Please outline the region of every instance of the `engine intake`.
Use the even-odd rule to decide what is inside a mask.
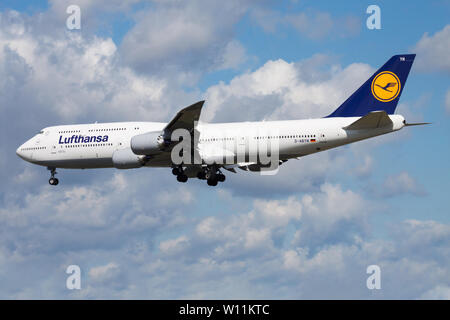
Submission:
[[[161,131],[156,131],[154,132],[150,132],[143,134],[137,135],[131,138],[131,149],[135,155],[150,155],[158,153],[164,148],[164,139]]]

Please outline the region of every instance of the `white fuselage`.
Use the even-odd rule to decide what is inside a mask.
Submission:
[[[280,159],[284,160],[303,156],[372,137],[399,130],[404,126],[404,118],[399,115],[388,115],[394,124],[390,127],[362,130],[345,130],[344,128],[361,117],[326,118],[305,120],[246,122],[208,124],[202,123],[198,124],[199,140],[198,147],[200,155],[204,159],[214,158],[216,154],[232,154],[236,156],[233,161],[239,161],[239,156],[243,153],[249,154],[249,149],[240,146],[251,144],[252,140],[260,143],[267,140],[277,140],[278,151]],[[73,125],[55,126],[45,128],[39,133],[19,147],[16,152],[21,158],[32,163],[49,167],[82,169],[87,168],[102,168],[113,167],[112,156],[115,151],[130,147],[130,141],[133,136],[152,131],[159,131],[165,128],[166,123],[154,122],[117,122]],[[169,167],[173,165],[170,157],[155,155],[144,165],[155,167]]]

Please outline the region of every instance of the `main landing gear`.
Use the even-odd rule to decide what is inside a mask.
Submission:
[[[196,175],[200,179],[207,180],[207,184],[210,186],[215,186],[220,182],[224,182],[226,178],[224,174],[219,170],[215,168],[205,168]]]
[[[177,181],[184,183],[187,182],[188,178],[186,174],[184,172],[182,168],[183,167],[174,167],[172,170],[172,174],[176,176],[177,176]]]
[[[51,173],[51,176],[49,180],[49,184],[54,186],[58,185],[59,181],[56,177],[55,179],[55,174],[57,173],[56,170],[56,168],[52,167],[48,167],[48,171],[49,169]]]
[[[213,166],[214,167],[205,167],[200,171],[197,174],[197,178],[203,180],[207,180],[207,184],[210,186],[215,186],[220,182],[224,182],[226,178],[225,176],[220,170]],[[172,174],[176,176],[178,181],[183,183],[187,181],[188,177],[185,172],[181,166],[177,166],[172,168]]]

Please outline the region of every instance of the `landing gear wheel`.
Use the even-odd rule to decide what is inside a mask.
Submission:
[[[49,169],[51,173],[51,178],[49,179],[49,183],[50,185],[54,185],[54,186],[58,185],[59,181],[56,177],[55,179],[55,175],[57,172],[56,173],[56,168],[52,167],[48,167],[48,171]]]
[[[52,185],[56,185],[54,186],[58,185],[59,181],[57,178],[50,178],[49,180],[49,184]]]
[[[199,173],[198,171],[197,177],[198,179],[202,179],[202,180],[206,179],[206,175],[205,172],[201,171]]]
[[[217,176],[217,180],[220,182],[224,182],[226,178],[224,174],[218,174]]]
[[[177,177],[177,181],[185,183],[183,182],[187,182],[188,178],[187,175],[183,174],[179,174]]]
[[[180,172],[179,168],[176,167],[172,169],[172,174],[176,176],[180,175],[181,172]]]
[[[211,178],[207,180],[207,184],[210,186],[216,186],[218,184],[218,180],[214,178]]]
[[[210,179],[214,179],[215,177],[215,173],[211,170],[209,170],[205,172],[205,179],[210,180]]]

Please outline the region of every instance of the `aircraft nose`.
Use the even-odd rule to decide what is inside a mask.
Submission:
[[[23,159],[24,159],[24,154],[22,150],[24,148],[21,146],[17,148],[16,151],[17,156],[18,156]]]

